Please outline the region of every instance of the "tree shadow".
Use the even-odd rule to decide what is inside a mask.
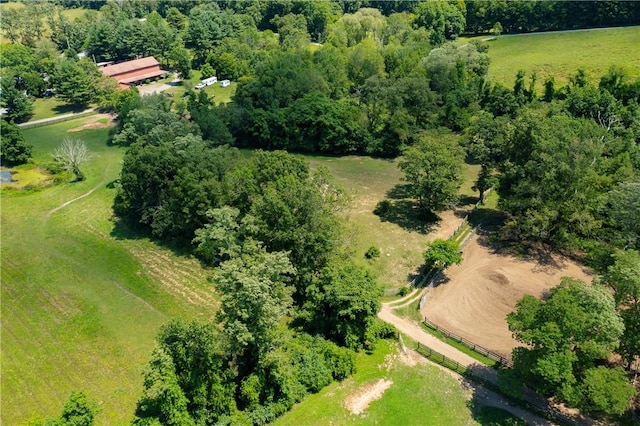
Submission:
[[[110,233],[111,236],[117,240],[135,240],[139,239],[152,238],[148,231],[135,226],[125,219],[114,217],[112,221],[113,221],[114,225]],[[110,187],[116,181],[108,183],[106,187]]]
[[[164,241],[160,240],[152,235],[149,230],[141,226],[135,224],[124,218],[113,217],[112,221],[114,225],[110,233],[111,237],[119,241],[128,240],[148,240],[153,244],[158,247],[169,250],[177,257],[186,258],[194,258],[190,245],[182,241],[174,240]],[[208,266],[200,261],[203,267]]]
[[[386,197],[393,200],[398,200],[410,198],[409,191],[410,185],[406,184],[398,184],[386,192]]]
[[[84,105],[70,104],[64,104],[62,105],[57,105],[53,107],[53,111],[57,114],[79,113],[84,111],[84,110],[88,107]]]
[[[441,285],[447,284],[450,280],[450,279],[447,275],[443,273],[438,273],[433,279],[433,287],[436,288]]]
[[[388,200],[388,206],[384,212],[375,212],[383,222],[391,222],[407,230],[418,232],[422,234],[429,234],[441,219],[437,216],[426,212],[422,209],[412,200],[403,199],[401,200]]]
[[[496,209],[481,206],[469,213],[469,223],[474,227],[481,225],[483,229],[493,231],[497,230],[503,226],[507,218],[506,214]]]
[[[409,197],[408,190],[409,186],[404,184],[399,184],[387,191],[386,198],[379,203],[373,213],[380,217],[381,221],[393,223],[407,230],[427,234],[432,231],[440,220],[438,216],[421,208],[415,200]]]

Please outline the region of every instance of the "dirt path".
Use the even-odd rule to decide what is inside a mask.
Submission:
[[[63,203],[59,206],[53,209],[47,213],[46,217],[48,218],[55,213],[61,209],[69,205],[74,202],[86,197],[90,195],[95,191],[100,188],[103,184],[104,183],[101,183],[96,186],[86,193],[79,196]]]
[[[463,365],[476,376],[481,378],[497,386],[497,371],[492,368],[480,363],[466,354],[423,331],[415,322],[395,315],[392,307],[385,303],[378,315],[383,321],[395,326],[400,331],[416,341]],[[462,385],[473,390],[473,404],[497,407],[508,411],[533,425],[551,425],[555,424],[525,409],[511,404],[503,397],[480,384],[468,380],[452,372],[451,373],[460,377]],[[566,414],[575,425],[593,426],[601,424],[576,412],[567,411]],[[543,407],[549,403],[545,399],[530,391],[526,391],[524,398],[528,401]]]
[[[492,383],[497,384],[497,373],[496,371],[481,364],[473,358],[422,330],[419,325],[410,320],[396,316],[387,304],[383,304],[382,310],[377,314],[382,320],[393,325],[400,331],[414,340],[434,350],[466,367],[472,369],[475,374]]]

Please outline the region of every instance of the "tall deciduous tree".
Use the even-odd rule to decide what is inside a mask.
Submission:
[[[640,354],[640,252],[633,250],[619,251],[612,255],[614,262],[608,269],[603,277],[603,281],[613,289],[615,300],[625,325],[625,330],[621,340],[619,352],[627,363],[628,367]]]
[[[285,252],[275,252],[269,253],[257,242],[244,243],[242,254],[222,263],[213,278],[216,288],[220,292],[222,308],[219,314],[219,319],[223,325],[223,333],[229,338],[231,354],[251,365],[255,365],[260,353],[268,350],[275,336],[277,326],[290,312],[294,288],[287,284],[295,270]]]
[[[462,183],[462,167],[464,152],[454,139],[447,137],[438,138],[423,134],[415,145],[410,147],[405,150],[399,165],[404,174],[404,179],[408,184],[410,194],[419,200],[421,208],[428,212],[436,212],[455,202],[458,191]]]
[[[343,261],[335,259],[328,265],[314,281],[313,285],[307,288],[307,302],[305,307],[311,314],[310,328],[314,332],[318,332],[342,345],[355,349],[372,346],[373,342],[367,341],[368,333],[374,322],[380,307],[379,298],[381,294],[381,289],[370,274],[364,269],[348,261]]]
[[[513,349],[514,372],[519,382],[530,386],[547,395],[554,395],[577,406],[590,407],[585,402],[589,396],[580,392],[587,390],[592,391],[592,383],[584,373],[594,367],[596,361],[605,359],[618,347],[624,328],[623,321],[616,311],[613,296],[602,286],[586,284],[579,280],[565,277],[558,286],[551,289],[548,297],[542,301],[526,294],[516,305],[517,310],[507,316],[507,322],[515,338],[526,346]]]
[[[434,268],[442,270],[453,264],[460,264],[462,261],[462,256],[459,245],[456,241],[450,240],[437,239],[429,244],[427,251],[424,253],[425,265],[428,268]]]

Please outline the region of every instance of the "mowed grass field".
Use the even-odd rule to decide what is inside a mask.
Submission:
[[[490,63],[488,75],[489,80],[501,83],[507,87],[513,87],[517,70],[525,70],[528,81],[534,71],[537,76],[537,87],[540,94],[542,90],[544,81],[548,76],[554,76],[557,87],[565,86],[579,68],[584,68],[589,78],[597,85],[601,76],[607,73],[611,65],[617,65],[626,70],[630,77],[635,79],[640,77],[640,26],[618,28],[585,30],[514,35],[502,35],[488,42]],[[485,36],[478,39],[487,39]]]
[[[174,317],[210,319],[216,308],[215,295],[199,263],[188,257],[180,256],[143,238],[122,238],[128,233],[114,225],[111,208],[115,192],[113,181],[118,177],[123,149],[107,145],[108,128],[67,133],[82,124],[84,119],[24,131],[26,140],[33,145],[36,162],[50,162],[51,153],[64,137],[80,138],[86,142],[94,158],[82,168],[88,178],[83,182],[62,184],[32,193],[2,192],[1,287],[2,345],[0,354],[2,367],[0,423],[8,425],[23,424],[30,418],[57,415],[71,391],[83,390],[100,404],[102,412],[97,418],[97,425],[125,424],[133,418],[136,402],[142,390],[142,371],[150,355],[159,327]]]

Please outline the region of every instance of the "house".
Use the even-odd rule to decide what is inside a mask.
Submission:
[[[117,80],[121,88],[126,88],[143,83],[149,79],[154,79],[167,73],[167,71],[161,69],[158,61],[153,57],[147,57],[119,63],[102,67],[100,69],[104,74]]]

